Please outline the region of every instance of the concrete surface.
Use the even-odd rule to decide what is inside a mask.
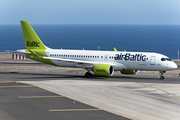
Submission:
[[[87,79],[83,78],[72,80],[74,79],[64,79],[62,78],[58,80],[34,81],[20,81],[23,83],[29,83],[57,93],[67,97],[96,107],[116,114],[121,115],[127,116],[130,118],[141,120],[176,120],[180,118],[180,78],[166,78],[166,80],[159,80],[158,78],[144,77],[135,76],[131,77],[125,76],[121,77],[116,75],[114,78],[98,78]]]

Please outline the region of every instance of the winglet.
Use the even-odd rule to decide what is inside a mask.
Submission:
[[[118,51],[117,50],[114,46],[114,51]]]

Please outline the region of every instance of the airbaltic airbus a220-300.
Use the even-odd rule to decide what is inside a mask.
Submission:
[[[137,74],[138,70],[155,71],[160,71],[161,74],[160,79],[164,79],[163,73],[168,70],[172,70],[177,68],[177,65],[166,56],[161,54],[156,53],[144,52],[135,52],[117,51],[115,48],[115,51],[103,51],[81,50],[71,50],[53,49],[46,47],[42,42],[31,26],[27,21],[21,21],[21,24],[25,42],[26,48],[27,49],[22,50],[12,51],[10,52],[15,53],[21,55],[34,60],[53,65],[57,66],[66,67],[72,67],[83,68],[87,70],[86,74],[85,72],[85,77],[92,77],[92,75],[91,71],[95,73],[95,75],[100,76],[112,76],[114,72],[115,71],[119,71],[123,74]]]

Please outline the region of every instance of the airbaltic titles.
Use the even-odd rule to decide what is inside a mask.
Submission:
[[[145,57],[147,56],[146,55],[140,54],[133,54],[127,53],[123,55],[122,53],[118,54],[115,54],[117,55],[113,58],[116,60],[124,60],[137,61],[145,61],[149,59]]]

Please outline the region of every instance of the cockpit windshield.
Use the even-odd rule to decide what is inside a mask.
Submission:
[[[171,61],[171,59],[167,58],[161,58],[161,61]]]
[[[167,61],[171,61],[171,59],[167,58],[166,59]]]

